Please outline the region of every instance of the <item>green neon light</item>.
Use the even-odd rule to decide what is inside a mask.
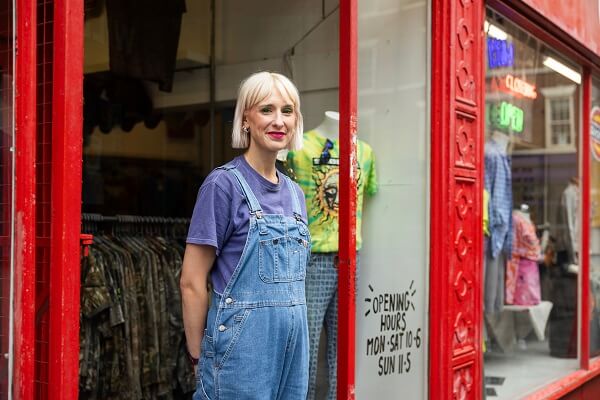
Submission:
[[[495,104],[490,103],[486,104],[486,121],[488,125],[501,130],[511,130],[512,132],[519,133],[523,132],[524,126],[524,111],[520,108],[508,102],[503,101]]]

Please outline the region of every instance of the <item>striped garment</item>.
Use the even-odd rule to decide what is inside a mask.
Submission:
[[[486,142],[484,155],[485,175],[485,189],[490,195],[488,207],[489,214],[490,248],[492,257],[496,258],[501,251],[504,251],[506,256],[511,256],[512,246],[512,191],[511,168],[510,161],[506,153],[502,147],[491,138]]]

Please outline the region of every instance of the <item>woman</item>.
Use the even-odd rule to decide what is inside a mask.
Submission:
[[[304,285],[310,243],[303,192],[300,188],[284,175],[278,172],[275,165],[277,153],[284,149],[294,150],[301,148],[303,127],[298,90],[286,77],[275,73],[261,72],[252,75],[242,83],[238,95],[232,135],[234,148],[247,148],[244,154],[226,165],[211,172],[200,189],[189,230],[181,277],[183,316],[190,360],[197,364],[197,387],[194,399],[226,400],[231,399],[267,399],[302,400],[306,399],[308,374],[308,337]],[[207,285],[209,273],[214,287],[209,304]]]

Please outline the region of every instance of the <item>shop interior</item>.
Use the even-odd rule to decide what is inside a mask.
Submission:
[[[334,111],[330,116],[337,119],[338,87],[338,29],[339,7],[336,1],[275,2],[199,1],[153,1],[142,10],[134,9],[132,1],[85,0],[85,36],[82,219],[82,232],[92,234],[94,239],[82,258],[81,312],[80,399],[189,399],[197,384],[185,352],[178,281],[188,224],[200,185],[211,170],[242,153],[231,148],[231,129],[237,89],[242,79],[260,70],[281,72],[292,78],[300,89],[305,129],[322,126],[326,111]],[[327,365],[322,347],[316,398],[324,398],[327,390]],[[280,170],[288,173],[283,155]],[[313,73],[316,64],[320,73]]]
[[[581,69],[549,46],[511,23],[499,13],[488,10],[486,21],[486,118],[484,218],[485,243],[484,266],[484,353],[485,391],[488,398],[509,399],[520,398],[578,368],[578,277],[580,270],[580,202],[579,137],[581,108]],[[590,347],[592,355],[598,354],[600,347],[598,308],[594,303],[590,317]]]
[[[94,234],[94,244],[88,249],[96,261],[84,257],[82,272],[82,341],[80,391],[82,398],[162,397],[188,398],[195,385],[190,368],[183,364],[180,320],[174,308],[168,335],[157,329],[143,342],[131,341],[139,350],[119,351],[123,335],[134,337],[136,328],[126,316],[138,307],[141,323],[160,326],[163,285],[166,304],[179,304],[174,286],[188,225],[201,182],[213,168],[240,154],[230,148],[230,136],[234,103],[241,80],[260,70],[278,71],[290,77],[300,90],[305,133],[312,132],[314,154],[303,154],[313,160],[310,173],[309,220],[328,224],[336,219],[338,208],[337,173],[339,166],[339,142],[336,138],[339,85],[339,6],[337,0],[279,1],[261,0],[251,2],[204,0],[184,4],[158,1],[145,11],[131,12],[123,6],[110,10],[113,0],[86,0],[85,35],[83,209],[83,232]],[[411,398],[426,398],[428,387],[428,314],[429,196],[428,31],[428,1],[359,2],[358,75],[358,157],[359,161],[357,231],[363,233],[357,251],[356,394],[358,398],[387,398],[401,391]],[[338,291],[332,290],[326,297],[322,329],[310,331],[319,343],[314,384],[309,384],[309,398],[335,398],[332,374],[336,351],[335,316],[328,312]],[[409,291],[411,298],[402,323],[386,329],[380,318],[393,316],[365,312],[366,299],[390,294],[398,296]],[[140,54],[174,51],[161,40],[173,37],[172,27],[182,20],[176,53],[166,76],[151,75],[166,69],[163,56],[156,63],[140,62]],[[132,20],[141,25],[135,33],[153,44],[149,50],[123,40]],[[383,336],[387,342],[404,337],[403,346],[386,346],[383,352],[369,351],[369,343]],[[131,264],[142,258],[155,286],[139,285],[146,281]],[[297,177],[289,156],[282,155],[281,170]],[[153,310],[143,298],[158,292],[158,309]],[[165,385],[165,376],[176,373],[175,386]],[[136,288],[123,301],[124,286]],[[116,271],[97,272],[108,265],[116,265]],[[122,308],[108,306],[116,295]],[[119,51],[131,54],[124,64]],[[337,228],[327,236],[337,238]],[[158,268],[156,260],[169,265]],[[167,366],[157,370],[149,365]]]

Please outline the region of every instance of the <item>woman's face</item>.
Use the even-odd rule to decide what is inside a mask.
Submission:
[[[287,148],[294,134],[294,129],[296,125],[296,114],[292,102],[281,94],[278,90],[274,90],[269,96],[251,108],[244,112],[244,121],[243,126],[248,128],[250,133],[250,147],[254,146],[263,151],[274,153]]]

